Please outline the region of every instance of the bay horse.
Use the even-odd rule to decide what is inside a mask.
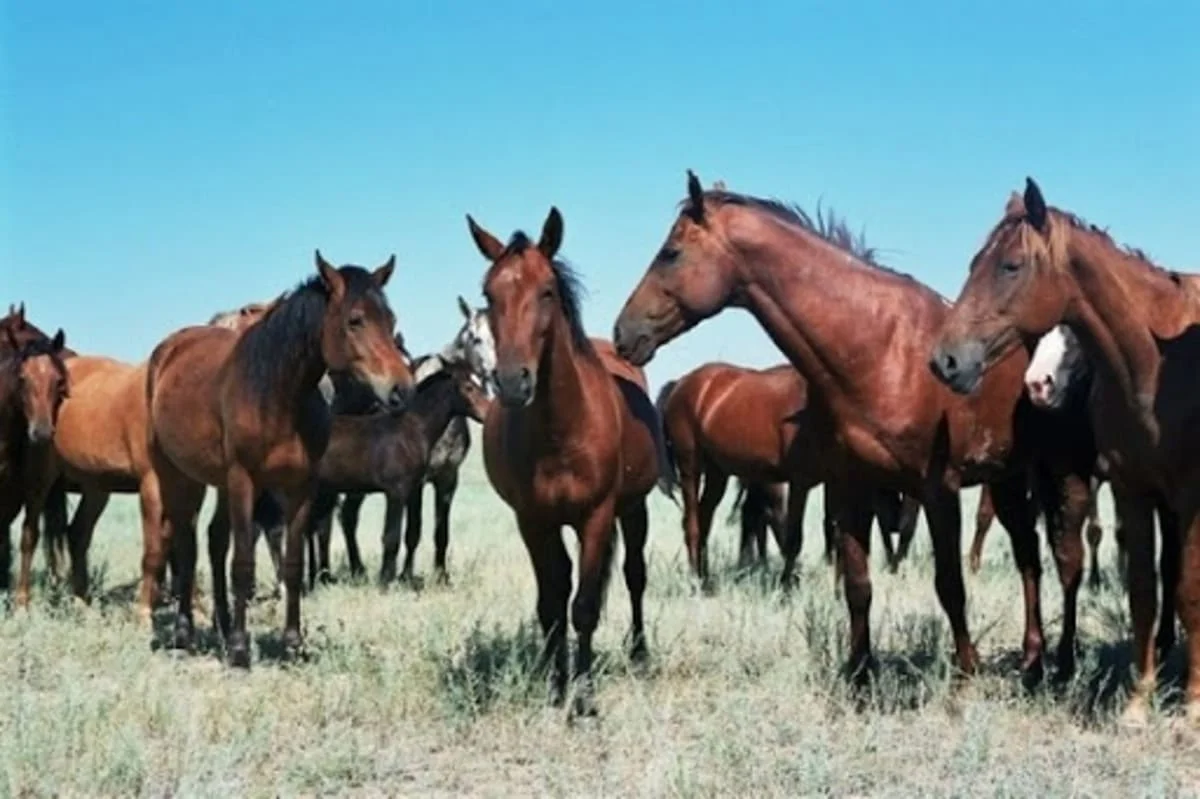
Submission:
[[[1160,500],[1174,513],[1182,543],[1173,548],[1180,560],[1176,581],[1177,611],[1188,640],[1188,669],[1185,705],[1188,722],[1200,726],[1200,368],[1200,277],[1162,269],[1139,250],[1119,247],[1108,234],[1067,211],[1048,205],[1038,184],[1027,177],[1023,195],[1013,191],[1002,216],[971,261],[968,275],[943,331],[929,352],[931,370],[957,393],[973,393],[1008,354],[1065,322],[1075,333],[1094,369],[1094,384],[1088,408],[1100,454],[1105,457],[1122,518],[1129,555],[1129,597],[1137,678],[1122,717],[1131,724],[1145,723],[1156,682],[1156,645],[1152,637],[1157,607],[1153,528],[1154,512]]]
[[[335,267],[315,252],[316,273],[280,300],[258,321],[240,333],[211,325],[186,327],[164,338],[150,356],[146,386],[150,423],[150,456],[159,482],[163,506],[163,539],[173,547],[180,580],[174,645],[188,649],[192,638],[192,591],[196,561],[195,520],[208,484],[227,491],[229,526],[209,530],[209,554],[212,566],[214,614],[232,666],[249,668],[250,652],[246,629],[246,606],[253,590],[255,534],[252,515],[255,502],[263,491],[272,491],[284,500],[288,526],[284,557],[286,612],[283,639],[285,650],[301,648],[300,595],[304,540],[319,460],[329,441],[331,412],[317,385],[328,369],[370,387],[389,408],[402,409],[412,391],[412,375],[393,338],[395,318],[383,290],[394,270],[395,256],[372,272],[354,265]],[[232,579],[235,602],[231,619],[225,580],[230,528],[234,539]]]
[[[722,190],[706,190],[689,170],[687,197],[665,240],[616,320],[613,336],[619,351],[636,365],[648,362],[659,347],[729,306],[748,309],[809,383],[810,392],[822,400],[844,445],[834,483],[845,592],[850,618],[850,672],[865,680],[873,669],[868,618],[872,594],[869,566],[871,490],[880,485],[918,497],[926,514],[933,544],[936,592],[953,631],[956,664],[967,674],[975,673],[979,659],[967,626],[962,568],[960,486],[989,482],[998,512],[1010,535],[1022,579],[1026,613],[1022,668],[1027,680],[1041,678],[1044,641],[1040,608],[1038,540],[1026,489],[1035,450],[1053,430],[1031,432],[1029,421],[1037,412],[1023,396],[1022,374],[1029,356],[1013,351],[988,377],[984,389],[968,399],[952,393],[928,372],[928,354],[950,310],[948,301],[913,278],[883,266],[843,222],[817,214],[816,221],[792,205]],[[1088,485],[1069,473],[1062,476],[1064,506],[1071,512],[1056,546],[1064,594],[1064,625],[1058,655],[1060,672],[1074,667],[1074,616],[1081,552],[1070,544],[1078,538]]]
[[[384,588],[396,578],[396,563],[401,537],[401,522],[405,507],[411,508],[411,494],[420,491],[434,462],[433,457],[452,421],[469,417],[481,423],[491,404],[469,365],[448,361],[425,375],[417,364],[417,390],[407,410],[400,414],[382,412],[366,415],[335,415],[329,444],[318,466],[318,491],[310,521],[309,538],[313,556],[310,568],[310,584],[315,585],[319,572],[329,570],[328,541],[318,542],[320,521],[332,515],[339,492],[353,492],[357,498],[372,492],[383,492],[388,500],[379,583]],[[411,579],[413,556],[418,542],[408,538],[402,576]],[[444,575],[445,541],[439,541],[440,568]],[[410,517],[406,532],[420,531]]]
[[[708,580],[707,543],[715,513],[731,475],[756,483],[787,484],[786,511],[767,515],[769,520],[782,517],[776,535],[785,562],[784,571],[790,578],[802,545],[804,514],[808,491],[828,478],[828,451],[837,446],[831,419],[818,401],[810,401],[807,383],[789,362],[765,369],[752,369],[721,362],[707,363],[664,385],[656,400],[669,456],[669,472],[680,487],[683,498],[685,541],[693,574],[704,583]],[[826,509],[826,560],[830,559],[834,545],[832,517]],[[752,508],[767,500],[777,490],[762,486],[750,498]],[[899,561],[881,521],[890,569],[898,568]],[[748,568],[752,556],[743,537],[738,568]]]
[[[411,581],[413,574],[413,556],[420,541],[423,523],[424,485],[432,485],[434,490],[434,561],[435,579],[442,583],[448,582],[447,557],[450,535],[451,509],[458,485],[460,469],[471,447],[471,433],[465,416],[454,416],[433,448],[419,488],[409,494],[407,507],[402,509],[387,507],[384,519],[405,517],[405,565],[401,572],[401,581]],[[419,381],[448,364],[466,363],[487,390],[495,367],[494,341],[485,309],[472,307],[462,296],[457,296],[458,308],[463,317],[461,327],[453,338],[439,353],[427,355],[413,360],[414,373]],[[344,534],[351,573],[357,575],[365,573],[358,546],[356,534],[360,510],[365,494],[349,492],[344,495],[339,512],[339,521]],[[328,563],[328,532],[324,532],[325,563]]]
[[[646,582],[644,547],[648,528],[647,497],[659,481],[662,455],[661,430],[640,369],[619,360],[610,343],[588,338],[580,316],[579,285],[575,272],[558,255],[563,236],[563,219],[557,208],[551,208],[536,245],[520,230],[505,245],[467,216],[471,237],[489,265],[482,284],[497,355],[493,384],[499,400],[491,405],[483,427],[483,456],[489,481],[514,514],[533,567],[538,589],[537,615],[547,642],[541,665],[552,663],[551,700],[560,704],[567,692],[567,613],[572,587],[572,565],[561,535],[564,524],[575,528],[580,545],[579,586],[570,610],[578,642],[574,668],[577,685],[572,713],[595,714],[592,683],[592,638],[598,623],[611,564],[618,519],[625,547],[624,573],[632,608],[631,659],[640,660],[647,656],[642,603]]]
[[[16,606],[24,608],[29,604],[32,561],[40,533],[40,521],[46,509],[46,500],[54,481],[48,466],[55,426],[60,408],[69,391],[69,379],[64,362],[65,336],[60,328],[52,338],[19,337],[11,328],[3,330],[8,345],[0,356],[0,454],[0,563],[0,581],[6,590],[10,576],[11,544],[9,538],[12,521],[23,507],[25,512],[22,528],[20,569],[15,596]],[[51,550],[48,546],[48,567],[54,571]]]

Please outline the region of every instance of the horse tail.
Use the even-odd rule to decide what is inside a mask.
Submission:
[[[667,432],[665,406],[678,381],[669,379],[659,390],[655,403],[658,419],[658,428],[656,442],[659,452],[660,476],[658,482],[659,489],[678,506],[679,501],[675,494],[675,489],[679,484],[678,467],[673,445]]]

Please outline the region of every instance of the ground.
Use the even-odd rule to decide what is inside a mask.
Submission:
[[[97,598],[90,608],[75,607],[43,579],[29,613],[0,612],[0,796],[531,796],[1200,795],[1200,749],[1178,721],[1179,648],[1167,668],[1175,678],[1149,728],[1130,732],[1114,722],[1126,686],[1129,660],[1126,602],[1112,575],[1111,505],[1104,495],[1106,589],[1082,595],[1081,674],[1065,686],[1027,692],[1012,672],[1020,644],[1021,598],[1003,530],[994,530],[980,575],[967,577],[971,628],[987,665],[981,678],[958,688],[949,676],[949,632],[935,597],[924,521],[913,556],[897,576],[885,573],[877,544],[872,625],[882,669],[873,694],[857,700],[837,675],[846,640],[846,613],[819,554],[820,491],[810,501],[801,585],[788,602],[773,589],[778,557],[767,576],[740,579],[728,565],[719,568],[715,595],[697,594],[688,581],[677,509],[657,492],[652,499],[647,608],[652,662],[632,669],[621,652],[630,612],[618,561],[599,633],[598,718],[569,723],[562,710],[546,706],[544,684],[530,673],[537,650],[533,575],[510,513],[488,487],[476,449],[465,466],[453,516],[450,587],[395,588],[382,593],[372,584],[325,587],[302,603],[309,659],[293,664],[278,659],[282,607],[268,598],[256,603],[250,622],[257,641],[250,673],[229,671],[214,646],[188,657],[161,651],[136,624],[130,603],[141,556],[136,504],[129,498],[114,499],[95,534],[93,564]],[[382,502],[372,498],[365,508],[360,535],[370,569],[378,568]],[[1053,566],[1044,549],[1046,619],[1052,644],[1057,638],[1060,598]],[[724,524],[724,507],[714,535],[714,563],[731,564],[737,532]],[[417,570],[431,572],[431,520],[427,520]],[[260,594],[269,595],[269,560],[259,547]],[[964,491],[964,518],[972,518],[978,492]]]

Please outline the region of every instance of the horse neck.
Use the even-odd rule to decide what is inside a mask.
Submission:
[[[751,240],[739,240],[736,231],[730,242],[739,251],[742,284],[740,301],[760,322],[770,337],[809,382],[819,389],[834,413],[860,412],[880,395],[871,388],[880,366],[895,357],[883,357],[891,348],[897,357],[922,350],[920,346],[894,351],[898,328],[920,331],[929,347],[947,307],[932,291],[908,277],[890,273],[866,263],[815,234],[772,220],[747,228],[756,232]],[[923,362],[907,364],[907,373],[924,377],[929,372]]]
[[[1069,317],[1098,377],[1116,385],[1127,404],[1145,419],[1151,418],[1160,358],[1156,337],[1169,338],[1177,335],[1200,316],[1200,310],[1191,294],[1167,274],[1137,257],[1120,251],[1094,233],[1073,229],[1067,240],[1066,251],[1079,290],[1078,299],[1068,310]]]
[[[567,444],[581,428],[590,396],[585,389],[583,371],[589,358],[600,368],[599,362],[592,353],[581,352],[575,345],[569,323],[560,310],[552,324],[539,367],[534,400],[526,410],[534,421],[530,428],[536,446],[544,450],[556,450]]]
[[[416,429],[415,439],[421,442],[425,455],[429,453],[455,416],[460,415],[455,409],[454,394],[457,389],[451,379],[440,379],[439,384],[418,392],[411,408],[404,412],[404,417],[409,418]]]

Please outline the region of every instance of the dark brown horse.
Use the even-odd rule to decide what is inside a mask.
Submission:
[[[401,514],[408,504],[412,492],[421,490],[435,445],[453,419],[467,417],[482,422],[491,403],[468,365],[449,362],[421,381],[408,409],[399,414],[383,412],[366,415],[336,415],[334,419],[329,445],[320,461],[318,495],[312,510],[309,538],[313,556],[310,567],[310,583],[314,587],[319,571],[329,572],[327,543],[320,552],[315,551],[321,522],[331,517],[339,493],[348,492],[360,497],[373,492],[383,492],[389,500],[383,539],[383,555],[379,578],[382,587],[396,578],[396,563],[401,537]],[[411,577],[416,542],[410,538],[406,543],[405,573]],[[407,531],[420,531],[410,521]]]
[[[567,614],[572,585],[572,565],[561,535],[564,524],[575,528],[580,543],[579,586],[570,613],[579,640],[574,670],[578,683],[573,712],[594,713],[591,688],[592,638],[597,626],[612,559],[618,518],[625,545],[625,577],[632,604],[632,658],[646,656],[642,600],[647,579],[643,552],[648,526],[646,498],[659,479],[659,423],[639,369],[618,360],[608,344],[589,340],[581,321],[576,276],[557,256],[563,233],[562,216],[552,207],[536,246],[520,231],[505,245],[467,217],[474,243],[490,264],[482,285],[496,346],[495,386],[498,396],[484,422],[483,445],[486,470],[494,489],[513,510],[533,566],[538,588],[537,614],[547,641],[544,663],[553,662],[552,700],[561,702],[567,689]]]
[[[786,507],[777,537],[785,562],[784,573],[791,575],[802,545],[804,512],[809,491],[828,477],[829,452],[838,446],[832,420],[819,402],[810,402],[807,383],[790,363],[764,369],[752,369],[719,362],[702,365],[665,386],[655,402],[663,421],[667,450],[683,496],[685,540],[693,573],[704,582],[708,579],[707,543],[716,509],[724,495],[730,475],[755,483],[787,484]],[[834,544],[832,516],[826,511],[826,561],[832,558]],[[890,530],[883,530],[889,565],[894,572],[900,561],[892,545]],[[749,541],[743,540],[739,568],[750,566]],[[765,487],[750,499],[752,509],[772,490]],[[903,542],[905,552],[912,532]]]
[[[1069,213],[1049,206],[1038,186],[1028,178],[1023,196],[1014,192],[1002,216],[972,260],[969,275],[939,339],[930,349],[932,370],[957,392],[975,392],[1013,353],[1061,323],[1069,325],[1095,368],[1095,383],[1088,406],[1099,450],[1108,464],[1129,547],[1129,590],[1137,679],[1124,717],[1135,724],[1145,721],[1156,680],[1156,656],[1153,634],[1157,606],[1153,525],[1156,500],[1163,499],[1176,516],[1182,539],[1177,585],[1178,613],[1188,638],[1189,664],[1185,700],[1188,720],[1200,726],[1200,367],[1200,276],[1186,276],[1159,268],[1139,251],[1119,248],[1107,234]]]
[[[12,522],[23,506],[25,513],[22,530],[20,570],[15,598],[18,607],[26,607],[29,601],[32,561],[40,533],[40,523],[53,482],[48,465],[54,430],[60,408],[69,391],[69,378],[63,361],[65,338],[61,328],[53,338],[20,336],[11,328],[4,328],[6,346],[0,354],[0,502],[0,581],[6,589],[9,579],[11,550],[9,531]]]
[[[356,266],[334,267],[316,252],[317,274],[276,303],[260,320],[240,333],[211,325],[185,328],[167,337],[151,354],[147,378],[151,460],[159,481],[163,505],[163,539],[173,547],[179,580],[175,645],[187,648],[192,638],[192,593],[196,556],[195,521],[207,484],[226,489],[234,541],[232,576],[235,605],[230,619],[226,583],[229,529],[210,528],[209,553],[212,564],[214,614],[233,666],[248,667],[251,661],[244,614],[253,589],[255,533],[252,514],[256,499],[266,490],[284,499],[288,521],[284,560],[286,603],[284,643],[289,650],[301,647],[300,600],[304,539],[319,461],[328,442],[332,415],[317,386],[327,370],[344,373],[371,388],[389,407],[402,408],[412,390],[412,376],[393,339],[394,315],[382,290],[394,270],[394,257],[373,273]]]
[[[616,321],[614,337],[620,351],[636,363],[648,362],[658,347],[732,305],[748,309],[809,382],[810,390],[828,407],[846,451],[835,486],[847,602],[850,614],[850,669],[855,672],[872,659],[868,620],[872,594],[869,570],[870,492],[877,484],[917,496],[926,513],[933,543],[937,594],[950,622],[959,667],[971,674],[979,661],[967,627],[962,571],[960,486],[989,481],[1001,520],[1010,534],[1025,587],[1026,623],[1023,665],[1033,679],[1040,676],[1043,636],[1040,610],[1038,542],[1026,490],[1034,440],[1023,434],[1024,418],[1035,413],[1023,396],[1022,375],[1028,355],[1015,351],[988,376],[986,387],[973,398],[957,397],[928,373],[928,354],[950,309],[947,301],[914,279],[879,265],[844,226],[818,214],[816,220],[782,203],[724,191],[704,191],[696,176],[689,173],[688,196],[666,239]],[[1077,551],[1063,544],[1060,563],[1067,608],[1073,608],[1078,584]],[[1074,667],[1073,620],[1068,609],[1059,655],[1060,667]],[[1086,499],[1073,490],[1063,499],[1081,518]],[[1067,524],[1059,543],[1080,535]]]

